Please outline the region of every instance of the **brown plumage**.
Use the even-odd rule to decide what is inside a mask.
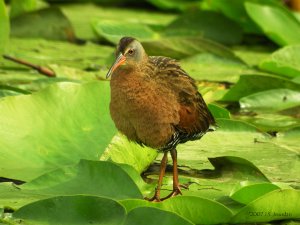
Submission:
[[[168,150],[170,151],[173,161],[173,191],[167,198],[181,193],[178,181],[177,164],[177,157],[176,146],[180,143],[201,138],[205,133],[211,129],[215,122],[196,86],[195,82],[180,66],[176,60],[167,57],[159,56],[148,56],[139,42],[131,37],[125,37],[120,40],[116,53],[117,58],[108,73],[107,77],[111,76],[111,97],[110,110],[112,118],[117,128],[131,140],[144,145],[164,151],[164,156],[162,160],[159,181],[154,197],[149,200],[158,201],[165,199],[160,199],[160,188],[166,167]]]

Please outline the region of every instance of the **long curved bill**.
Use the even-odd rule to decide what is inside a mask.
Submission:
[[[117,68],[121,65],[125,63],[126,59],[126,57],[121,53],[120,53],[115,61],[109,70],[106,76],[106,78],[109,78],[116,68]]]

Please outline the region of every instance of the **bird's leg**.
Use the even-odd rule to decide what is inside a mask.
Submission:
[[[165,175],[165,171],[167,166],[168,156],[168,151],[166,151],[165,150],[164,155],[161,161],[159,177],[158,182],[158,184],[155,190],[155,193],[153,197],[148,199],[147,197],[146,200],[153,201],[153,202],[157,202],[161,201],[160,196],[160,192],[164,175]]]
[[[175,148],[170,151],[173,163],[173,191],[167,196],[161,199],[162,200],[169,199],[167,198],[173,197],[179,194],[182,195],[182,194],[179,183],[178,176],[177,159],[177,151]]]

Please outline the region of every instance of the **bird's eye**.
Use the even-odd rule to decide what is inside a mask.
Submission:
[[[134,49],[129,49],[127,52],[128,55],[133,55],[134,53]]]

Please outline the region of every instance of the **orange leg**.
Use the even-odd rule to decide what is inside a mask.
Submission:
[[[155,193],[153,197],[149,199],[146,198],[147,200],[157,202],[161,201],[160,196],[160,192],[162,184],[163,178],[164,177],[167,164],[168,158],[167,156],[168,154],[167,150],[165,153],[164,151],[164,155],[161,161],[159,177],[157,188],[156,187]]]
[[[179,194],[182,195],[181,189],[180,188],[178,176],[177,159],[177,150],[175,149],[173,149],[170,151],[173,163],[173,191],[167,196],[161,199],[162,200],[169,199],[167,198],[173,197]]]

